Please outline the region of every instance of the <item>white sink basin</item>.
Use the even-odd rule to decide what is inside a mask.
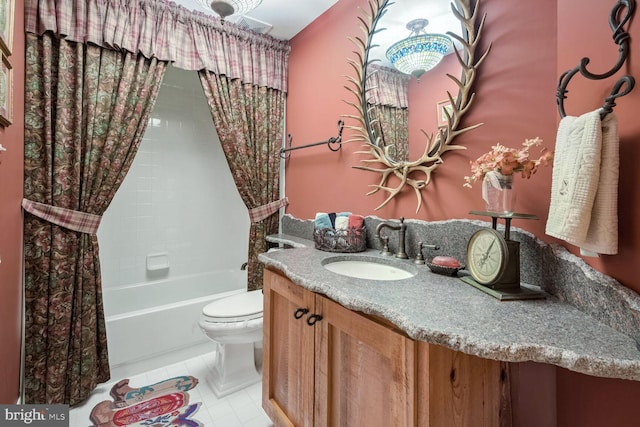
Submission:
[[[323,268],[338,274],[350,277],[362,279],[386,281],[400,280],[413,277],[416,273],[396,265],[392,265],[383,259],[378,260],[366,259],[346,259],[339,257],[326,259],[323,264]]]

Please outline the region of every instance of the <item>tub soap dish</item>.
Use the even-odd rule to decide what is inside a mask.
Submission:
[[[167,252],[159,253],[148,254],[146,257],[146,267],[147,271],[152,271],[165,270],[169,269],[169,256]]]

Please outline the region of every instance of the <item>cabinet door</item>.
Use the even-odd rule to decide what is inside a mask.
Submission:
[[[508,363],[485,359],[455,351],[436,345],[420,342],[418,346],[418,422],[420,426],[452,427],[456,426],[483,427],[511,427],[511,407],[508,368]]]
[[[263,391],[262,396],[263,408],[276,426],[313,426],[314,355],[314,328],[306,323],[309,314],[314,313],[315,301],[314,294],[294,284],[284,277],[272,271],[264,269],[264,314],[263,337]]]
[[[316,361],[316,390],[315,417],[317,426],[413,426],[415,421],[414,391],[415,345],[413,341],[386,326],[350,310],[321,296],[316,296],[317,311],[324,317],[316,325],[316,347],[318,354]]]

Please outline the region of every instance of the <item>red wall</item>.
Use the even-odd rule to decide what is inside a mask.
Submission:
[[[0,154],[0,255],[1,259],[0,270],[0,403],[5,404],[16,403],[19,395],[20,358],[22,302],[22,214],[20,206],[23,194],[23,178],[24,102],[24,22],[23,18],[24,0],[15,0],[15,17],[13,47],[12,54],[9,59],[13,69],[14,86],[13,95],[13,123],[7,128],[0,128],[0,143],[8,150]]]
[[[409,113],[408,112],[409,127],[410,159],[418,158],[423,154],[426,140],[423,131],[430,135],[436,133],[439,125],[437,118],[436,104],[448,98],[447,90],[455,97],[458,91],[458,86],[454,81],[447,77],[447,73],[460,77],[461,68],[456,55],[452,53],[444,58],[433,70],[422,75],[420,79],[411,78],[408,85]],[[439,90],[432,90],[435,86]]]
[[[470,172],[469,163],[497,142],[516,147],[526,138],[541,137],[548,148],[553,149],[559,117],[555,101],[557,79],[562,72],[576,65],[581,56],[591,56],[595,71],[602,72],[616,61],[617,47],[613,45],[607,21],[614,0],[587,3],[577,0],[550,2],[516,2],[505,0],[480,0],[487,19],[481,49],[492,43],[492,51],[478,74],[475,108],[465,118],[463,124],[485,123],[482,127],[459,137],[454,143],[466,146],[467,150],[447,153],[432,182],[423,193],[423,207],[417,214],[415,193],[409,189],[379,211],[374,208],[384,200],[384,194],[364,195],[379,180],[379,175],[353,169],[363,157],[355,152],[362,148],[359,143],[344,145],[341,152],[335,153],[322,146],[294,151],[286,165],[286,193],[290,201],[287,212],[299,218],[313,218],[316,211],[348,211],[385,218],[409,217],[431,221],[455,218],[471,218],[468,211],[483,207],[479,188],[463,188],[463,177]],[[344,100],[353,101],[353,96],[343,87],[349,84],[344,76],[354,74],[345,58],[353,58],[355,46],[347,40],[361,34],[356,16],[359,6],[368,9],[366,0],[341,0],[292,40],[289,73],[287,132],[292,133],[294,146],[327,139],[334,134],[339,115],[356,113]],[[521,378],[527,379],[520,396],[548,393],[549,380],[556,384],[556,402],[543,399],[539,406],[550,412],[556,411],[558,426],[627,426],[637,422],[634,405],[640,395],[640,382],[588,377],[562,369],[541,369],[538,376],[534,365],[522,369]],[[619,118],[621,143],[620,226],[620,255],[585,260],[597,269],[616,278],[633,290],[640,291],[634,261],[640,260],[640,227],[634,226],[640,201],[640,169],[633,163],[638,159],[640,124],[636,116],[640,106],[640,88],[619,101],[616,110]],[[538,215],[539,221],[516,221],[514,225],[529,231],[545,241],[562,243],[544,234],[550,196],[551,168],[541,169],[531,180],[519,180],[518,211]],[[569,114],[577,115],[599,108],[613,82],[572,82],[566,106]],[[640,24],[631,27],[632,38],[638,41],[633,47],[632,59],[640,56]],[[640,65],[629,66],[629,72],[639,75]],[[357,125],[355,121],[347,118],[346,125]],[[344,139],[349,139],[351,132],[345,129]],[[532,408],[524,403],[524,413]]]

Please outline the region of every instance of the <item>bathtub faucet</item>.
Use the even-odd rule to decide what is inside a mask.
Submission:
[[[382,229],[387,228],[398,231],[398,249],[395,257],[403,259],[408,259],[405,248],[405,242],[406,226],[404,223],[404,217],[400,217],[400,225],[393,225],[389,223],[385,222],[379,224],[376,229],[376,235],[379,240],[384,243],[383,254],[391,255],[388,249],[388,236],[382,236],[381,233]]]

